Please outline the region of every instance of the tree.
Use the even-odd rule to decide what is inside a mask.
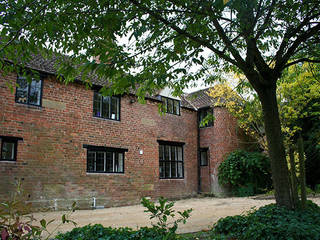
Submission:
[[[317,123],[320,116],[320,106],[319,102],[320,96],[319,73],[319,64],[314,64],[307,63],[299,65],[290,66],[283,74],[277,85],[277,98],[279,107],[281,126],[284,137],[284,142],[287,150],[291,173],[292,195],[294,202],[298,205],[298,195],[296,179],[296,165],[294,157],[294,151],[297,150],[299,154],[299,168],[301,195],[301,205],[304,206],[306,197],[305,184],[304,155],[311,155],[316,156],[316,146],[319,139],[319,132],[312,127]],[[265,143],[264,126],[262,122],[261,105],[256,94],[253,93],[245,78],[243,80],[241,75],[238,85],[233,89],[226,83],[217,85],[210,90],[210,96],[216,99],[215,106],[224,105],[228,110],[238,121],[240,127],[245,130],[246,134],[251,136],[260,143],[260,147],[266,151],[267,147]],[[313,135],[313,143],[308,142],[307,146],[308,152],[305,153],[302,135],[308,140],[308,136]],[[317,164],[315,158],[313,165]],[[313,173],[318,168],[314,167]],[[312,170],[308,168],[309,174]]]
[[[44,49],[57,50],[63,53],[72,54],[68,61],[64,60],[59,70],[67,82],[80,74],[83,80],[93,70],[98,77],[104,77],[111,84],[114,93],[123,92],[130,87],[140,86],[137,94],[141,95],[167,85],[174,87],[176,95],[191,82],[206,75],[211,75],[207,83],[217,78],[213,72],[234,70],[244,74],[259,96],[263,110],[265,127],[277,204],[291,208],[293,207],[289,185],[289,180],[276,97],[276,84],[283,70],[289,66],[302,62],[319,62],[320,0],[213,0],[209,1],[173,0],[166,1],[158,0],[80,0],[76,1],[66,0],[3,0],[1,4],[1,36],[0,57],[9,57],[13,66],[19,63],[23,66],[32,53],[44,52]],[[128,43],[122,44],[117,40],[129,36]],[[93,60],[92,56],[100,56],[100,64]],[[210,52],[210,56],[204,55],[204,48]],[[199,65],[199,69],[190,68],[195,64]],[[211,64],[206,64],[206,59]]]

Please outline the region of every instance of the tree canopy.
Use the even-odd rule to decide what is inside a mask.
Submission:
[[[167,85],[174,89],[178,95],[185,86],[200,78],[206,79],[207,84],[213,81],[223,72],[233,71],[244,74],[257,93],[261,102],[263,113],[277,203],[284,206],[293,207],[290,190],[286,188],[289,184],[276,97],[276,83],[285,68],[301,62],[319,62],[320,5],[318,0],[197,0],[142,0],[77,0],[5,0],[0,2],[1,29],[0,59],[9,59],[13,65],[5,65],[8,71],[18,65],[23,66],[30,58],[32,54],[40,53],[45,54],[47,49],[70,55],[69,59],[61,58],[59,72],[67,82],[80,75],[85,82],[92,70],[98,76],[106,79],[112,85],[112,93],[120,93],[131,87],[139,86],[138,94],[144,94]],[[100,62],[94,60],[94,56],[99,56]]]

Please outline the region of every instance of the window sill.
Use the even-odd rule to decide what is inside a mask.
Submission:
[[[9,163],[14,164],[18,161],[12,160],[0,160],[0,163]]]
[[[199,127],[200,130],[203,129],[213,128],[215,126],[213,125],[214,126],[203,127]]]
[[[28,104],[26,103],[15,102],[15,104],[19,106],[23,106],[28,108],[31,109],[41,110],[44,108],[41,106]]]
[[[88,176],[92,175],[90,176],[101,176],[99,175],[104,176],[123,176],[126,174],[122,173],[98,173],[86,172],[87,177]]]
[[[105,121],[119,122],[120,124],[120,120],[105,118],[101,117],[93,116],[94,119],[97,119]]]
[[[186,180],[183,178],[158,178],[161,180]]]

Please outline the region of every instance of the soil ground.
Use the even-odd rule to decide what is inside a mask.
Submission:
[[[181,224],[177,231],[181,233],[195,232],[212,228],[212,225],[218,220],[223,217],[241,214],[244,213],[254,207],[258,208],[267,204],[274,203],[274,199],[268,199],[258,200],[253,197],[247,198],[211,198],[195,198],[180,200],[176,201],[174,208],[177,211],[182,211],[186,209],[192,208],[193,210],[190,217],[185,225]],[[77,223],[77,228],[89,224],[102,224],[103,226],[120,227],[129,227],[135,229],[144,226],[150,226],[149,214],[144,212],[145,208],[140,205],[135,205],[131,206],[91,210],[78,210],[71,215],[71,219]],[[49,231],[53,231],[61,221],[61,216],[66,212],[59,211],[55,212],[35,213],[34,217],[39,220],[43,218],[47,220],[55,219],[55,221],[48,226]],[[64,224],[57,229],[57,231],[64,232],[71,230],[75,226],[70,223],[68,224]],[[319,205],[320,205],[320,197],[315,198],[310,199]]]

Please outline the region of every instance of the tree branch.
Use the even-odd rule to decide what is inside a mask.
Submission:
[[[284,68],[286,68],[290,66],[294,65],[298,63],[304,62],[315,63],[320,63],[320,59],[312,59],[306,58],[302,58],[297,60],[296,60],[289,63],[284,66]]]
[[[175,31],[179,34],[184,36],[196,42],[205,47],[206,47],[225,60],[239,67],[239,64],[234,60],[225,54],[221,51],[213,47],[210,42],[206,40],[196,36],[192,35],[186,31],[173,24],[152,10],[142,5],[142,4],[135,0],[128,0],[131,2],[136,6],[141,9],[145,12],[149,13],[152,17],[159,21],[163,23],[170,28]]]

